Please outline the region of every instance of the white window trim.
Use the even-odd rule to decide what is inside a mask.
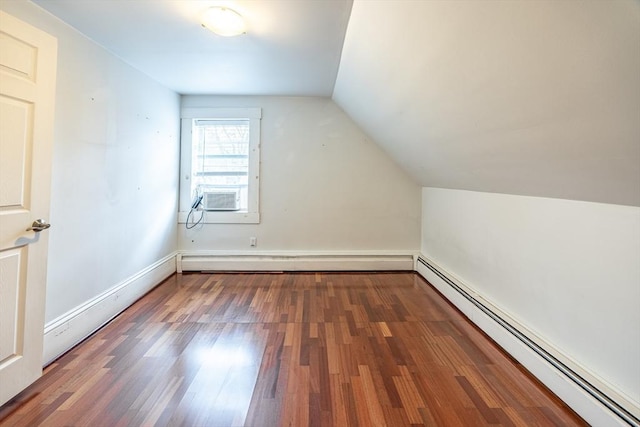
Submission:
[[[198,211],[191,214],[198,219],[203,214],[202,223],[208,224],[219,223],[252,223],[256,224],[260,222],[259,205],[259,198],[260,134],[261,108],[225,108],[203,107],[184,107],[181,112],[181,131],[180,192],[178,222],[185,223],[192,203],[191,184],[191,174],[192,124],[194,119],[205,119],[209,118],[222,119],[249,119],[250,132],[249,151],[249,170],[251,183],[248,188],[248,211],[229,212],[217,211]]]

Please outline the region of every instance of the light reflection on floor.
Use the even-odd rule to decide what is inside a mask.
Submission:
[[[236,339],[221,339],[210,345],[200,345],[193,354],[195,358],[194,362],[199,366],[197,373],[180,404],[187,413],[196,414],[217,414],[215,420],[191,420],[200,422],[223,425],[243,425],[246,418],[254,388],[256,383],[264,348],[247,336]]]

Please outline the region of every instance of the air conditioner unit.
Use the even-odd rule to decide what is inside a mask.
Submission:
[[[238,191],[212,191],[208,192],[204,192],[203,195],[202,205],[204,210],[211,211],[235,211],[240,209],[240,200]]]

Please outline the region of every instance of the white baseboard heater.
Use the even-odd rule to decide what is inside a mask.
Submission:
[[[560,372],[573,383],[612,412],[628,425],[636,427],[640,427],[640,419],[616,402],[574,370],[568,366],[524,334],[493,310],[457,284],[422,257],[418,256],[417,262],[428,269],[463,297],[474,306],[494,321],[510,334]]]
[[[412,254],[340,253],[285,253],[258,252],[254,253],[235,254],[225,253],[183,253],[178,255],[177,262],[177,269],[179,273],[185,271],[334,271],[413,271],[414,265],[414,259]]]

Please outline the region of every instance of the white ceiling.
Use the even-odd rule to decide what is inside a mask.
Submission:
[[[39,5],[163,85],[181,94],[290,95],[331,96],[338,68],[342,46],[353,0],[272,0],[264,1],[248,0],[226,1],[188,0],[33,0]],[[199,14],[210,6],[227,6],[242,14],[247,23],[247,34],[230,38],[217,36],[199,25]]]

